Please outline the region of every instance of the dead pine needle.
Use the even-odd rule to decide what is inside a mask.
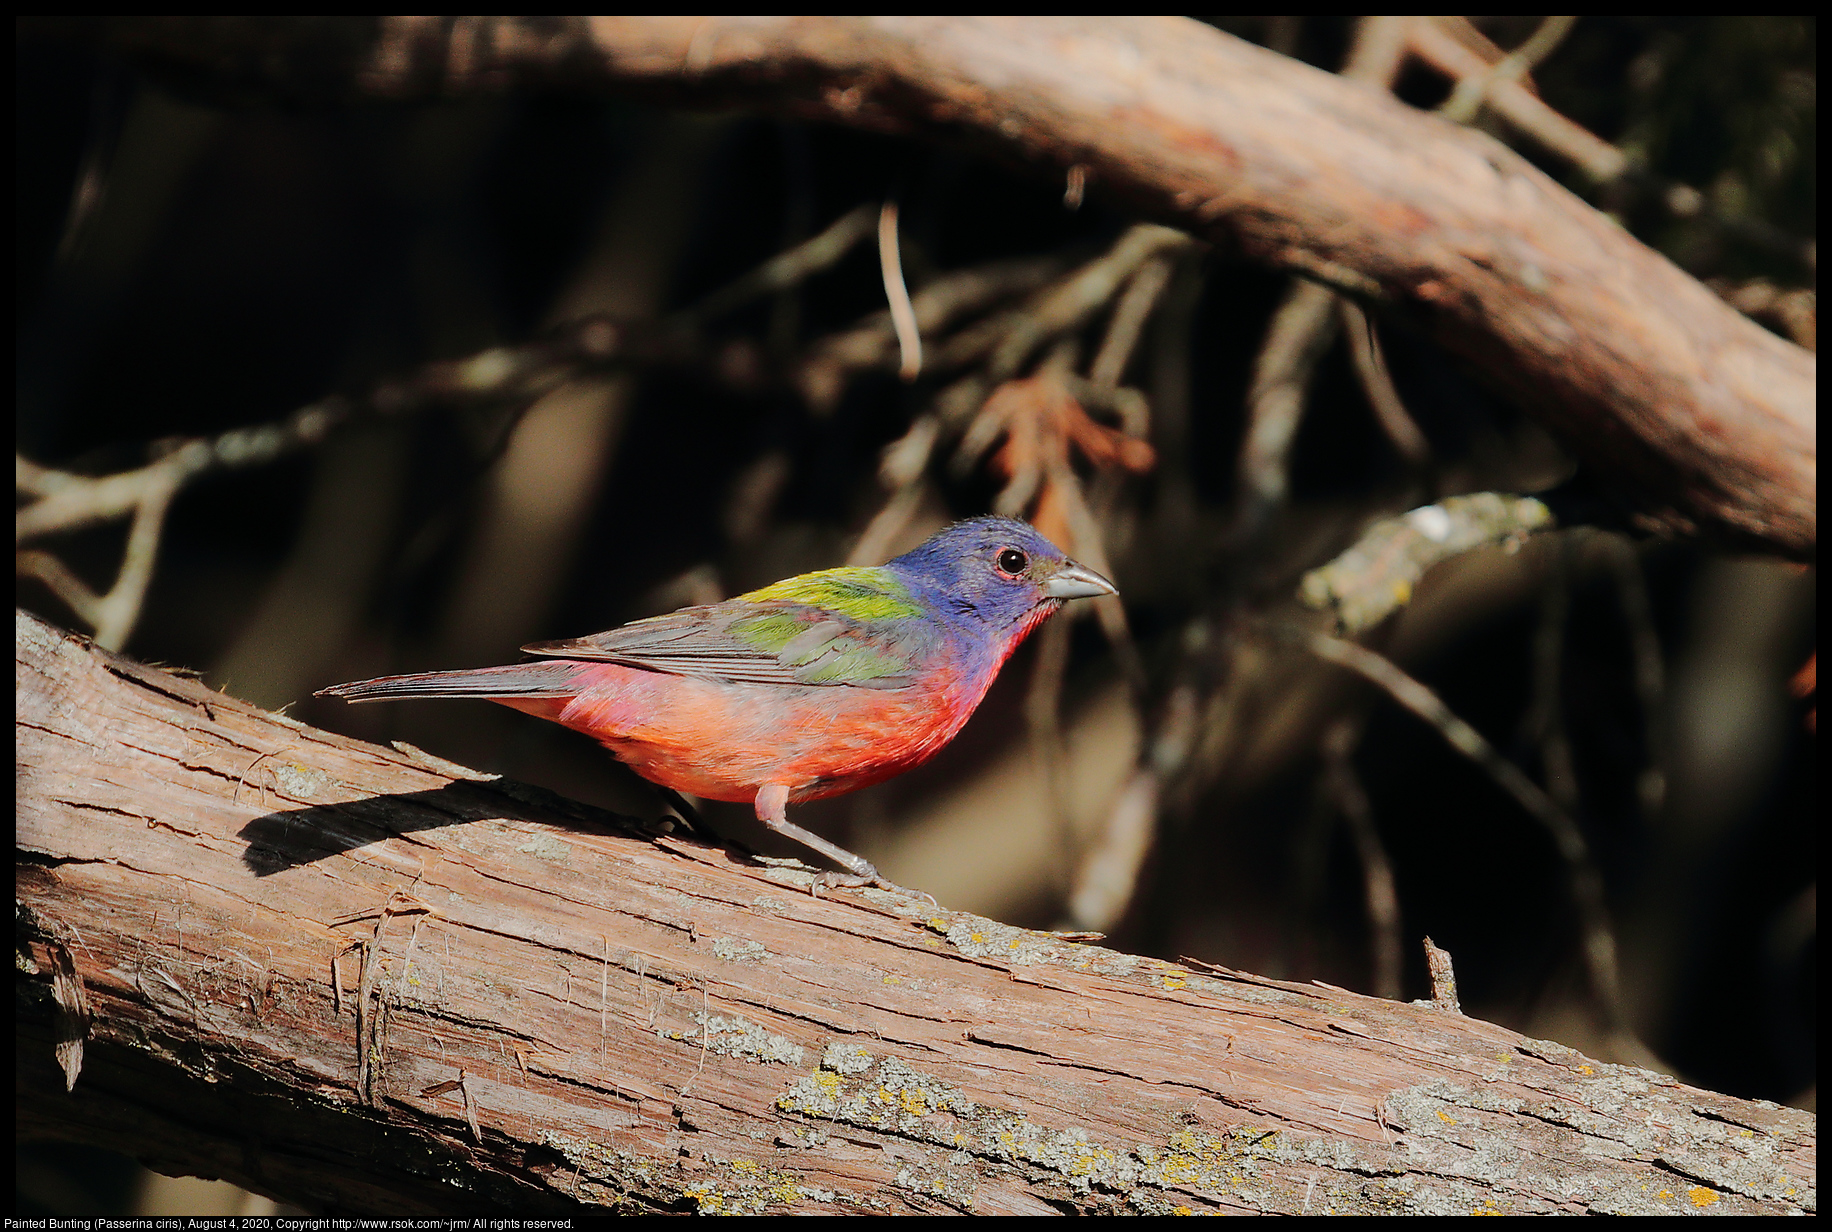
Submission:
[[[898,235],[899,206],[895,200],[887,200],[881,209],[878,228],[878,240],[882,275],[892,320],[901,353],[900,377],[905,381],[914,380],[922,368],[921,342],[915,313],[905,281],[902,268]]]

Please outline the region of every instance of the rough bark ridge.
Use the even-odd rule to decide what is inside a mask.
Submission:
[[[1032,162],[1083,170],[1091,186],[1139,212],[1325,283],[1412,322],[1480,370],[1614,483],[1653,527],[1712,532],[1798,558],[1816,548],[1816,359],[1753,323],[1497,141],[1182,17],[396,18],[378,19],[129,18],[104,23],[105,36],[142,59],[212,89],[270,98],[426,98],[514,88],[637,89],[682,103],[756,102],[814,119],[969,142]]]
[[[1810,1114],[1705,1092],[1443,1010],[1116,953],[871,891],[809,896],[805,872],[766,868],[435,759],[326,734],[105,652],[23,613],[16,617],[18,1130],[96,1142],[323,1210],[383,1214],[574,1210],[1438,1212],[1814,1210],[1816,1135]]]

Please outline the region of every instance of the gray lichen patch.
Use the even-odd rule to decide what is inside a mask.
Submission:
[[[294,800],[308,803],[324,797],[333,781],[323,770],[282,760],[267,767],[272,777],[275,790],[280,794]]]
[[[569,859],[571,852],[567,844],[550,834],[538,833],[529,838],[527,842],[517,847],[516,851],[552,862],[563,863]]]
[[[872,1053],[860,1046],[837,1041],[828,1045],[822,1055],[821,1068],[846,1076],[854,1076],[867,1072],[875,1062]]]
[[[834,1191],[808,1186],[794,1173],[747,1159],[714,1160],[709,1157],[708,1161],[723,1169],[721,1173],[704,1177],[683,1189],[684,1195],[695,1200],[700,1215],[757,1215],[807,1202],[830,1204],[840,1198]]]
[[[661,1039],[702,1045],[709,1053],[760,1062],[783,1064],[798,1067],[805,1064],[805,1049],[792,1041],[743,1019],[696,1013],[690,1016],[698,1026],[684,1031],[657,1030]]]
[[[1747,1200],[1812,1211],[1817,1201],[1814,1189],[1783,1166],[1787,1141],[1781,1134],[1732,1124],[1675,1099],[1664,1099],[1657,1088],[1674,1086],[1672,1080],[1645,1070],[1588,1061],[1575,1053],[1560,1058],[1583,1083],[1586,1105],[1556,1098],[1522,1099],[1442,1080],[1393,1092],[1382,1103],[1383,1122],[1401,1135],[1400,1149],[1411,1168],[1436,1178],[1477,1182],[1489,1193],[1512,1190],[1575,1209],[1612,1213],[1745,1210]],[[1460,1209],[1462,1197],[1441,1186],[1424,1185],[1416,1196],[1419,1209]],[[1525,1117],[1529,1128],[1504,1135],[1495,1121]],[[1597,1158],[1623,1161],[1621,1170],[1598,1170]],[[1523,1197],[1517,1210],[1547,1209],[1534,1199]],[[1562,1131],[1577,1131],[1575,1144]]]
[[[1018,966],[1048,963],[1057,957],[1058,942],[1048,935],[971,916],[958,916],[949,921],[946,933],[948,941],[961,953],[970,957],[1008,962]]]
[[[906,1163],[898,1169],[893,1181],[896,1187],[948,1205],[963,1211],[972,1211],[980,1176],[970,1157],[956,1153],[942,1157],[937,1163]]]
[[[875,1061],[864,1048],[837,1043],[826,1050],[820,1070],[800,1078],[775,1101],[779,1110],[898,1136],[950,1151],[945,1169],[939,1156],[927,1169],[910,1165],[898,1183],[965,1208],[971,1201],[970,1171],[961,1171],[974,1162],[1038,1169],[1081,1196],[1097,1191],[1123,1197],[1139,1190],[1191,1190],[1224,1193],[1257,1209],[1289,1209],[1289,1204],[1259,1179],[1262,1162],[1292,1155],[1280,1132],[1246,1127],[1219,1136],[1178,1130],[1160,1144],[1131,1147],[1101,1141],[1081,1127],[1053,1128],[1032,1121],[1024,1115],[978,1103],[956,1088],[891,1057]]]
[[[657,1169],[653,1161],[638,1155],[612,1149],[597,1143],[549,1131],[542,1136],[542,1144],[557,1152],[571,1165],[577,1180],[594,1182],[616,1193],[633,1192],[652,1188],[658,1184]]]
[[[1179,967],[1065,939],[1055,934],[1019,928],[964,913],[949,913],[925,918],[926,927],[943,936],[959,952],[968,957],[999,961],[1019,966],[1048,964],[1115,978],[1136,977],[1144,972],[1155,981],[1157,969],[1173,973],[1173,978],[1189,975]]]
[[[718,957],[729,962],[750,965],[760,965],[770,957],[770,953],[761,943],[749,938],[720,937],[714,940],[712,946],[713,953]]]

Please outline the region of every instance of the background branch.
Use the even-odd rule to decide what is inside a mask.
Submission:
[[[643,90],[683,101],[761,101],[810,119],[976,141],[1023,159],[1088,168],[1090,191],[1385,307],[1466,358],[1640,503],[1651,526],[1709,529],[1799,557],[1812,554],[1816,531],[1815,365],[1811,356],[1755,325],[1499,143],[1183,18],[641,18],[349,20],[114,19],[87,27],[140,60],[221,90],[299,97],[428,97],[549,83]]]

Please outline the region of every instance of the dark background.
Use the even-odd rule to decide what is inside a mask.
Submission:
[[[1547,696],[1573,750],[1579,819],[1605,876],[1632,1023],[1648,1054],[1614,1056],[1586,995],[1566,877],[1545,834],[1429,727],[1324,667],[1230,646],[1193,659],[1185,643],[1219,611],[1282,612],[1297,571],[1323,563],[1372,519],[1423,501],[1372,419],[1340,342],[1320,366],[1294,456],[1292,506],[1252,553],[1228,544],[1244,390],[1285,277],[1211,255],[1182,265],[1126,378],[1152,399],[1159,469],[1117,490],[1105,536],[1147,677],[1135,698],[1094,620],[1074,623],[1062,708],[1070,771],[1054,792],[1039,773],[1023,711],[1037,648],[1022,650],[957,743],[916,773],[797,815],[944,902],[1028,926],[1061,926],[1076,853],[1090,843],[1168,695],[1195,674],[1213,739],[1166,802],[1132,904],[1109,945],[1371,990],[1362,861],[1321,778],[1316,727],[1284,699],[1321,695],[1365,730],[1352,755],[1401,894],[1405,997],[1429,994],[1418,938],[1428,934],[1454,955],[1466,1011],[1606,1057],[1654,1063],[1718,1091],[1815,1106],[1814,736],[1787,683],[1813,652],[1813,572],[1695,544],[1635,542],[1629,559],[1647,594],[1665,687],[1638,686],[1620,553],[1584,529],[1452,560],[1429,577],[1412,605],[1372,639],[1538,779]],[[1058,176],[911,143],[749,114],[694,114],[569,95],[307,108],[206,104],[81,44],[23,37],[16,45],[17,447],[36,463],[97,475],[141,464],[150,442],[278,419],[307,402],[530,336],[586,310],[646,321],[691,303],[854,207],[899,195],[908,281],[1016,254],[1097,253],[1131,222],[1091,198],[1070,212]],[[876,463],[935,389],[867,373],[825,414],[779,382],[726,380],[711,361],[702,370],[632,371],[533,408],[473,407],[347,427],[320,448],[265,467],[206,476],[176,500],[131,655],[200,670],[211,685],[315,724],[426,749],[629,812],[661,811],[647,787],[582,738],[492,706],[452,703],[350,708],[309,697],[317,687],[370,675],[511,661],[522,641],[577,635],[839,562],[884,500]],[[1549,103],[1631,154],[1637,173],[1600,189],[1524,141],[1516,147],[1696,276],[1722,287],[1814,288],[1815,24],[1793,18],[1585,18],[1534,77]],[[1433,449],[1432,494],[1541,489],[1571,472],[1557,445],[1427,341],[1385,329],[1389,365]],[[750,338],[766,373],[884,304],[875,250],[867,243],[831,271],[718,322],[716,339]],[[22,1146],[20,1214],[123,1212],[130,1183],[106,1160]],[[1333,71],[1349,44],[1347,19],[1215,19],[1228,30]],[[903,542],[989,506],[997,482],[936,469],[933,498]],[[122,551],[118,523],[41,544],[104,590]],[[1450,83],[1416,66],[1398,84],[1406,102],[1436,106]],[[741,808],[710,807],[710,821],[771,851]],[[34,582],[19,602],[70,628],[75,617]],[[1503,48],[1523,41],[1538,19],[1483,20]],[[1673,185],[1696,188],[1704,209],[1671,209]]]

